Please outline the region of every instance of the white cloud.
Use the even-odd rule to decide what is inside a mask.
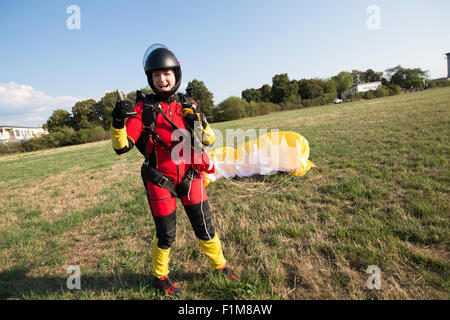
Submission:
[[[28,122],[31,121],[35,121],[42,122],[47,121],[47,119],[43,117],[39,116],[28,116],[24,119]]]
[[[15,124],[15,125],[34,126],[43,125],[55,109],[64,109],[69,110],[75,103],[81,99],[69,96],[61,96],[53,97],[44,93],[44,92],[35,90],[32,86],[17,83],[12,81],[8,83],[0,83],[0,125]]]

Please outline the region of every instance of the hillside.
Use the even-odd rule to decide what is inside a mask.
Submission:
[[[202,254],[183,209],[178,205],[177,237],[171,253],[171,271],[183,289],[182,299],[447,299],[449,280],[449,228],[450,88],[438,88],[415,93],[364,101],[281,112],[264,116],[214,124],[215,129],[274,129],[295,131],[307,138],[310,144],[310,160],[317,166],[301,178],[282,174],[265,178],[255,177],[231,181],[220,180],[207,187],[213,217],[213,223],[222,241],[225,256],[242,281],[231,286],[209,270],[207,260]],[[141,155],[135,150],[119,157],[112,150],[110,140],[82,145],[0,157],[0,299],[165,299],[150,284],[151,243],[154,227],[140,177]],[[71,291],[66,288],[67,269],[72,264],[81,268],[81,290]],[[369,290],[365,282],[371,275],[365,272],[371,264],[381,269],[381,290]]]

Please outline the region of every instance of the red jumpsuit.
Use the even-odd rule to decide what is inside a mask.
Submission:
[[[176,228],[176,197],[167,189],[154,184],[143,178],[148,194],[148,199],[156,229],[156,237],[152,256],[154,267],[153,271],[157,277],[164,276],[168,271],[168,252],[175,238]],[[220,242],[211,223],[211,214],[205,189],[203,174],[199,173],[192,182],[188,194],[180,198],[182,202],[202,249],[207,256],[213,269],[223,268],[226,262],[223,256]],[[151,154],[153,151],[156,159],[156,169],[165,175],[172,178],[175,185],[179,184],[182,180],[183,176],[191,166],[192,158],[187,160],[187,155],[176,162],[172,160],[171,155],[159,142],[148,138],[147,153]],[[141,135],[145,133],[142,120],[143,102],[139,102],[133,110],[138,114],[126,121],[126,133],[128,141],[128,146],[114,143],[118,133],[112,128],[113,147],[118,154],[130,150]],[[159,137],[170,149],[180,142],[172,140],[174,128],[158,111],[154,131]],[[188,129],[181,111],[181,104],[172,98],[170,103],[160,101],[160,106],[170,120],[180,129]],[[196,169],[206,171],[210,165],[207,156],[202,164],[196,166]],[[164,256],[159,263],[157,256]],[[159,271],[157,265],[164,265]],[[166,249],[167,257],[163,255]]]

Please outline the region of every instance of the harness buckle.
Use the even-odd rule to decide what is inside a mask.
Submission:
[[[197,173],[196,170],[191,167],[187,172],[186,178],[192,181],[195,179]]]
[[[166,176],[162,175],[158,182],[155,184],[158,185],[160,187],[164,187],[169,180]]]
[[[150,162],[150,156],[146,153],[144,156],[144,164],[147,168]]]

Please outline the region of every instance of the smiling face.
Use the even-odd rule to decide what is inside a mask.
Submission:
[[[171,69],[166,69],[164,70],[160,70],[152,71],[152,78],[153,84],[156,89],[161,92],[167,92],[171,90],[174,86],[176,82],[175,72]]]

